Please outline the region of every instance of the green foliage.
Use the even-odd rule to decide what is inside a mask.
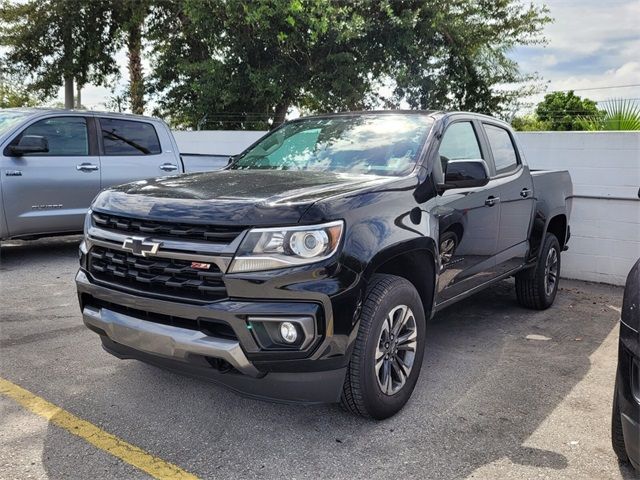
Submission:
[[[113,7],[111,1],[91,0],[38,0],[16,1],[2,0],[0,4],[0,45],[6,48],[5,62],[15,74],[22,75],[29,84],[30,90],[38,92],[42,99],[53,95],[63,83],[65,77],[76,79],[79,85],[104,83],[107,76],[117,72],[117,66],[113,59],[115,52],[114,38],[117,28],[110,13]]]
[[[611,100],[603,103],[605,108],[596,115],[592,115],[587,117],[583,117],[578,120],[581,126],[585,130],[595,131],[599,130],[614,131],[636,131],[640,130],[640,104],[623,99]]]
[[[25,87],[20,85],[16,82],[0,77],[0,108],[32,107],[37,105],[37,100]]]
[[[586,116],[592,117],[600,115],[595,101],[575,95],[573,91],[567,92],[555,92],[545,95],[544,100],[538,104],[535,111],[537,120],[548,123],[548,130],[559,131],[585,130],[580,119]]]
[[[511,124],[514,129],[518,131],[544,131],[551,130],[551,125],[549,121],[542,121],[538,119],[535,115],[529,114],[531,115],[527,115],[513,118]]]
[[[291,106],[308,112],[366,109],[381,105],[394,108],[407,102],[411,108],[464,109],[500,115],[523,94],[523,85],[532,78],[519,73],[517,65],[506,56],[513,46],[542,43],[541,29],[549,20],[545,7],[525,6],[518,0],[435,0],[332,2],[321,0],[185,0],[181,2],[162,0],[152,6],[150,34],[153,50],[153,92],[159,95],[159,109],[176,125],[195,128],[199,125],[209,128],[265,128],[280,123]]]

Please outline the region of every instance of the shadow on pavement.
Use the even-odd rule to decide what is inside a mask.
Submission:
[[[619,300],[620,291],[600,287],[600,300],[593,293],[570,288],[560,291],[555,307],[543,312],[525,311],[516,305],[512,282],[503,282],[490,290],[462,302],[437,315],[428,325],[428,342],[421,376],[410,403],[399,415],[380,423],[351,416],[336,406],[301,406],[274,404],[243,398],[212,384],[172,374],[134,361],[118,361],[101,350],[96,335],[89,352],[60,351],[59,362],[69,361],[75,394],[63,397],[61,406],[114,434],[201,477],[232,478],[382,478],[410,476],[421,478],[456,479],[471,475],[478,468],[504,458],[521,465],[563,471],[569,462],[561,453],[526,446],[526,442],[590,369],[590,357],[617,324],[618,314],[600,306]],[[79,237],[2,247],[2,269],[41,264],[52,255],[75,256]],[[43,463],[50,478],[75,477],[64,455],[60,455],[60,430],[50,425],[43,447]],[[632,471],[620,465],[623,478],[634,478]],[[84,363],[71,361],[75,355],[89,355]],[[525,338],[533,333],[549,340],[536,341]],[[608,436],[609,419],[601,426]],[[102,478],[111,478],[106,469]]]
[[[42,265],[48,264],[53,260],[75,256],[77,257],[78,247],[82,238],[81,234],[72,236],[50,237],[37,240],[26,241],[18,240],[8,240],[0,242],[0,269],[5,270],[10,270],[19,267]]]

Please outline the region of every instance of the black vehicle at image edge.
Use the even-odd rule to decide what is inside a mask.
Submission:
[[[613,448],[620,460],[626,463],[630,462],[636,470],[640,471],[640,321],[640,259],[630,271],[626,282],[622,306],[619,339],[618,362],[613,403],[612,420],[612,440]]]
[[[238,156],[223,171],[140,181],[104,191],[96,197],[86,220],[76,284],[85,325],[100,335],[104,349],[121,358],[132,358],[224,384],[234,390],[258,398],[301,403],[340,402],[352,413],[380,419],[393,415],[408,401],[417,380],[423,358],[427,320],[437,311],[504,278],[515,275],[517,299],[526,307],[543,310],[553,303],[558,287],[561,251],[568,245],[572,185],[568,172],[530,171],[509,125],[490,117],[468,113],[394,111],[349,113],[303,118],[285,123]]]

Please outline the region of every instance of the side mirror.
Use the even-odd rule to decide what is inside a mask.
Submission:
[[[490,178],[488,167],[485,161],[481,159],[475,159],[471,160],[453,160],[448,162],[446,168],[444,189],[457,188],[466,188],[481,187],[485,185],[489,182]]]
[[[45,137],[36,135],[23,135],[17,145],[10,146],[10,152],[17,156],[33,153],[45,153],[49,152],[48,142]]]

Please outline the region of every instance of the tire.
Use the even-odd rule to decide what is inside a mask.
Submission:
[[[377,274],[372,277],[362,308],[359,321],[359,329],[345,379],[341,400],[342,406],[348,411],[357,415],[377,419],[383,419],[394,415],[405,405],[412,393],[419,375],[424,352],[426,322],[421,298],[412,284],[404,278],[392,275]],[[401,325],[394,335],[392,328]],[[404,338],[404,342],[397,341]]]
[[[616,383],[613,400],[611,428],[611,433],[612,447],[619,460],[624,463],[629,463],[629,459],[626,450],[622,427],[621,419],[618,401],[618,396],[617,381]]]
[[[458,245],[459,240],[457,235],[452,231],[448,231],[443,233],[440,239],[439,252],[440,250],[440,261],[441,265],[446,265],[451,259]]]
[[[518,302],[523,306],[527,308],[541,310],[549,308],[553,303],[557,294],[560,272],[561,263],[560,256],[561,250],[557,237],[551,233],[547,233],[542,244],[535,267],[531,268],[516,275],[515,280],[516,293]]]

